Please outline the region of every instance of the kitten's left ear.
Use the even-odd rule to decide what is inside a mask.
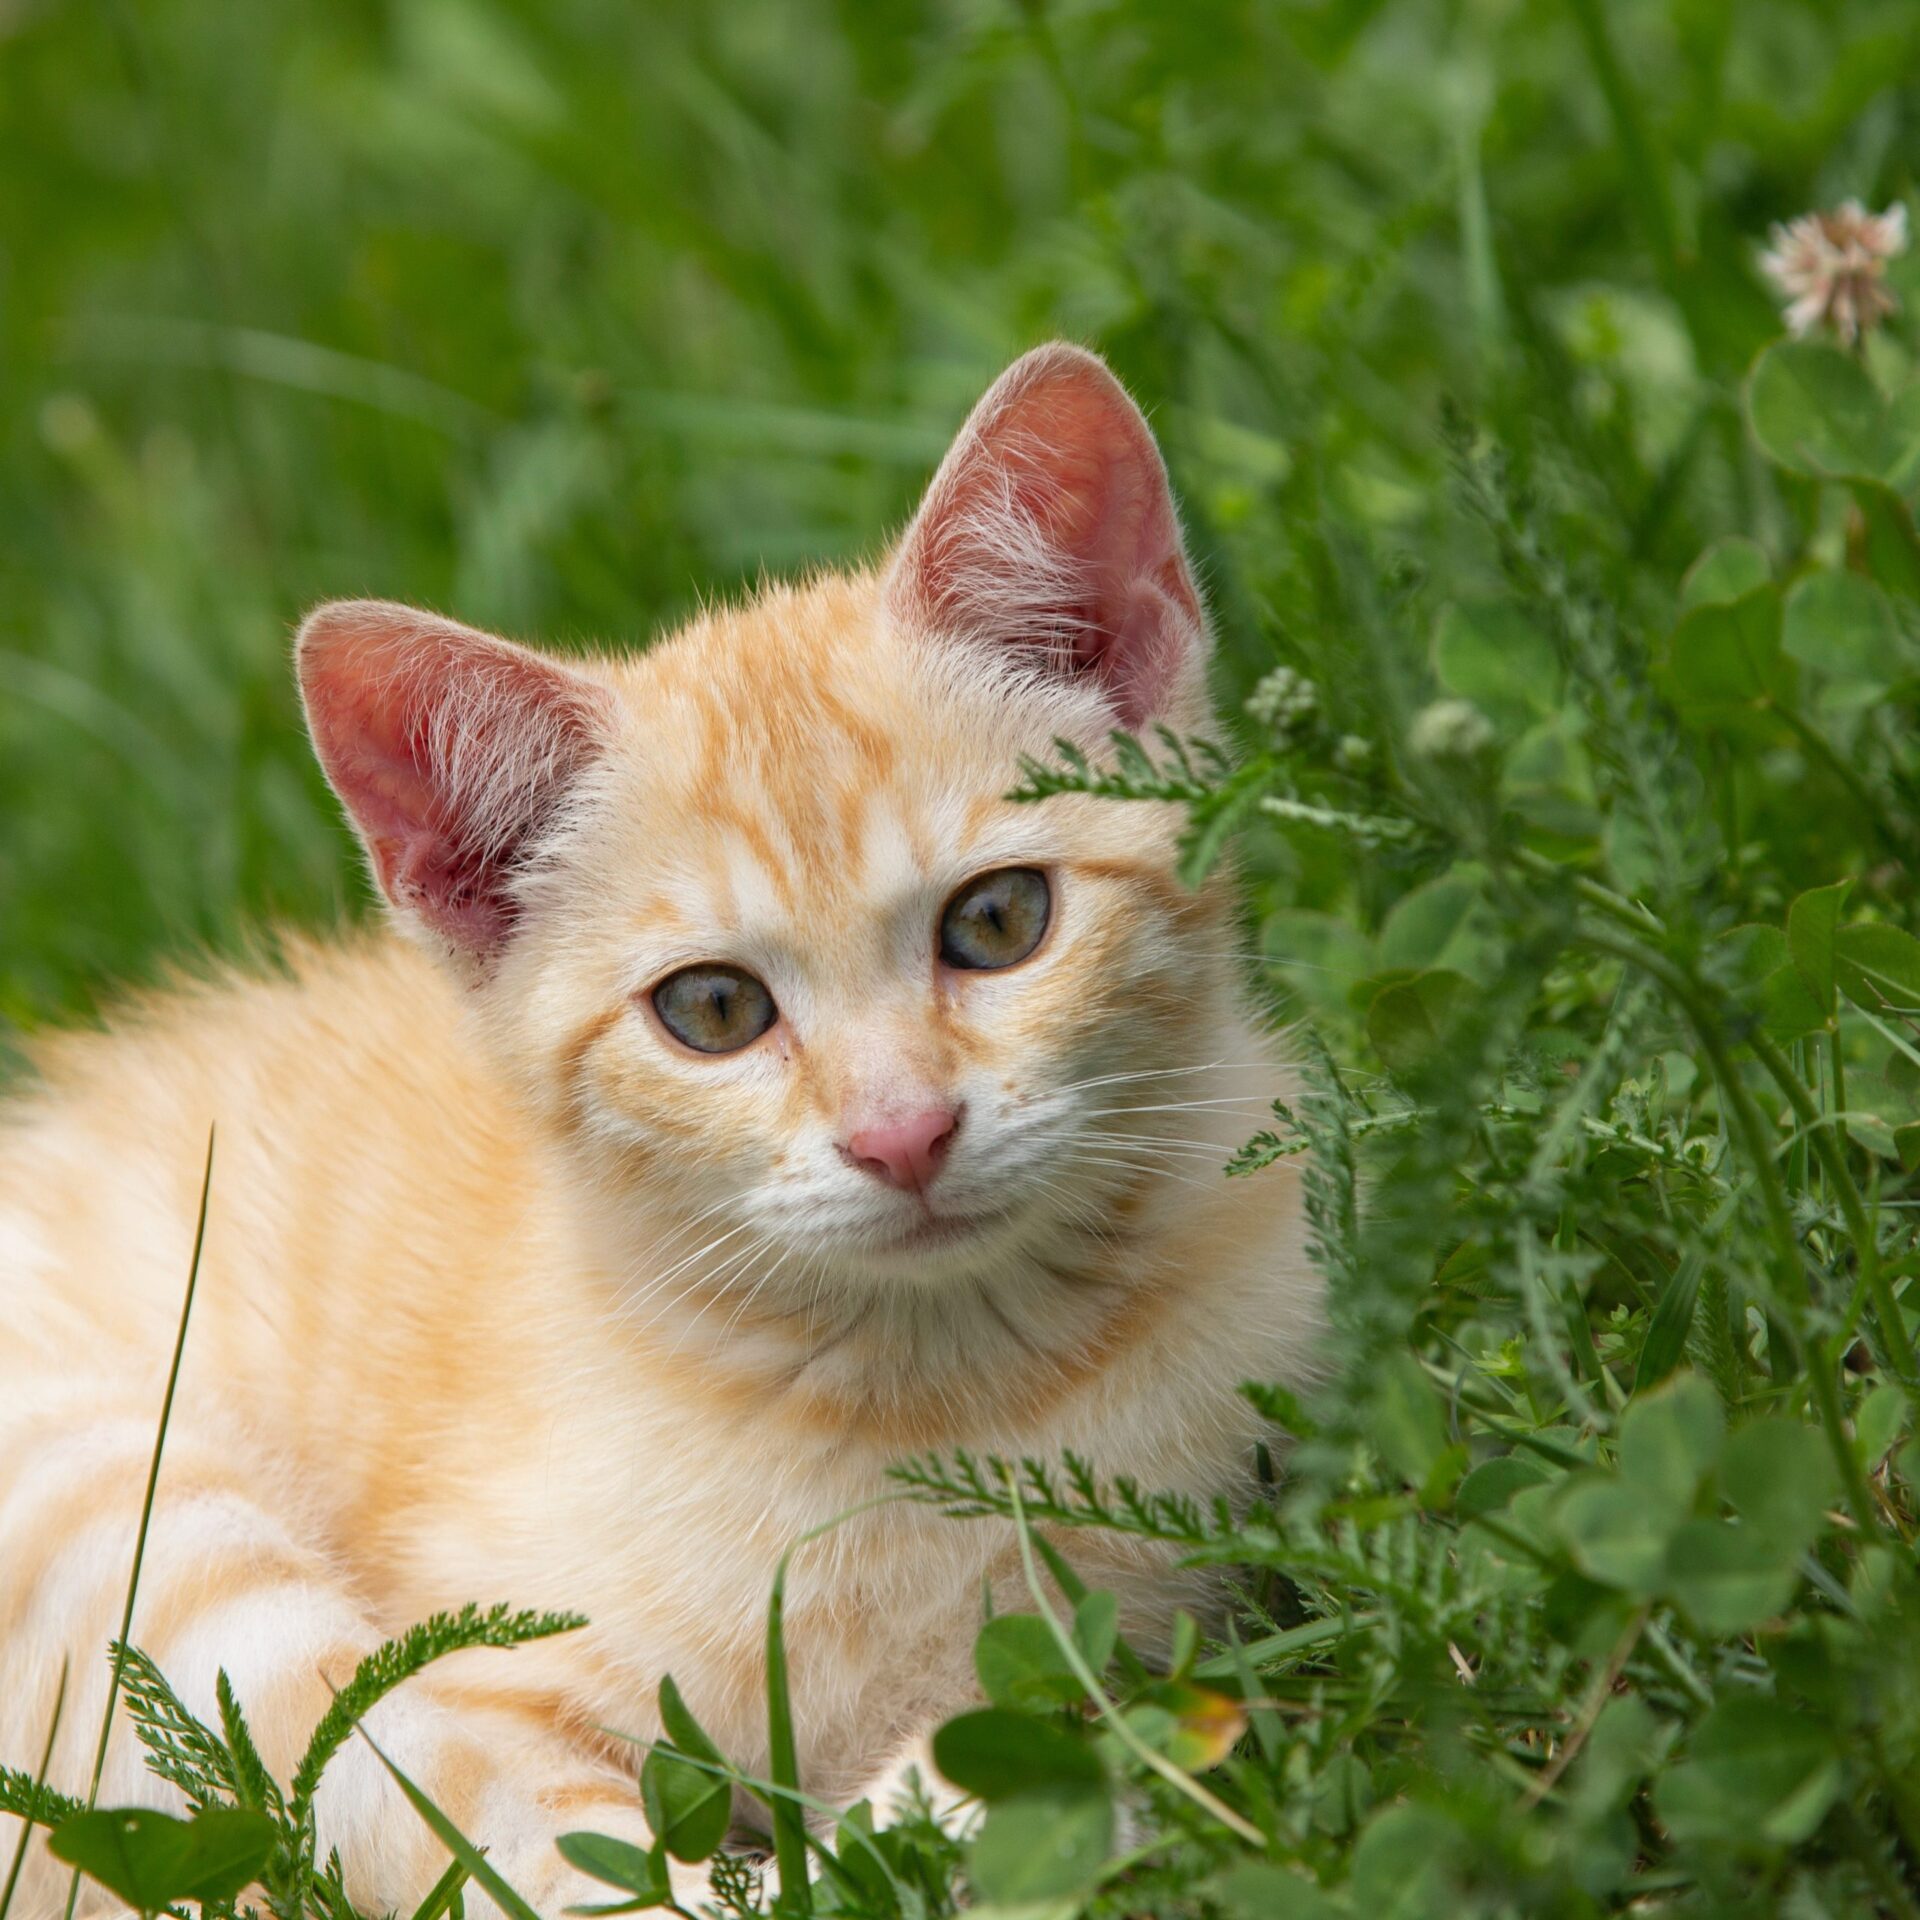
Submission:
[[[1020,648],[1053,672],[1095,683],[1124,727],[1172,717],[1198,720],[1207,629],[1163,462],[1144,416],[1098,356],[1061,342],[1031,351],[1007,370],[978,404],[942,465],[891,564],[885,583],[888,609],[907,626],[976,644]]]

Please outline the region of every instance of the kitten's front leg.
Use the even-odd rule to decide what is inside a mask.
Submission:
[[[199,1718],[217,1725],[216,1674],[226,1671],[272,1773],[286,1782],[339,1687],[385,1637],[353,1588],[264,1470],[252,1438],[184,1412],[171,1430],[143,1562],[133,1636]],[[0,1640],[0,1759],[31,1752],[43,1738],[63,1657],[72,1677],[50,1777],[68,1792],[85,1786],[109,1681],[99,1650],[117,1633],[152,1442],[151,1407],[78,1385],[41,1395],[0,1375],[0,1616],[16,1623]],[[566,1687],[528,1688],[535,1660],[486,1650],[457,1655],[382,1700],[365,1715],[365,1730],[541,1912],[610,1896],[567,1864],[554,1847],[560,1831],[594,1827],[643,1847],[650,1844],[635,1782],[577,1744],[562,1708]],[[350,1737],[329,1763],[314,1802],[321,1856],[338,1846],[352,1895],[364,1908],[409,1911],[445,1867],[445,1853],[365,1740]],[[100,1793],[102,1804],[179,1807],[179,1794],[154,1776],[123,1712],[116,1716]],[[34,1833],[17,1911],[55,1914],[64,1906],[66,1873]],[[12,1852],[19,1824],[0,1816],[0,1859]],[[493,1913],[493,1903],[469,1889],[468,1914]],[[685,1888],[699,1898],[705,1880],[689,1873]]]
[[[557,1642],[507,1658],[482,1652],[462,1653],[413,1683],[416,1708],[436,1722],[436,1738],[411,1741],[425,1772],[408,1771],[524,1902],[550,1920],[572,1907],[619,1902],[620,1891],[577,1870],[558,1849],[559,1836],[575,1831],[604,1835],[646,1852],[654,1845],[634,1776],[583,1747],[573,1734],[578,1721],[565,1707],[569,1689],[526,1685],[530,1668],[552,1681],[566,1675],[569,1663]],[[422,1826],[389,1778],[335,1781],[330,1773],[327,1786],[342,1788],[331,1810],[335,1817],[363,1786],[385,1795],[389,1818]],[[668,1861],[669,1881],[676,1900],[693,1910],[711,1896],[706,1869]],[[464,1901],[472,1920],[494,1920],[496,1904],[471,1882]],[[330,1812],[323,1787],[319,1812],[323,1848]],[[533,1661],[544,1651],[551,1659],[536,1669]]]
[[[621,1891],[574,1868],[560,1852],[556,1841],[563,1832],[591,1832],[624,1841],[645,1853],[654,1844],[632,1783],[610,1774],[603,1778],[573,1780],[536,1797],[531,1807],[521,1807],[515,1829],[495,1828],[491,1840],[484,1825],[467,1836],[488,1849],[488,1858],[509,1885],[543,1920],[557,1920],[570,1909],[621,1902]],[[696,1913],[712,1895],[706,1868],[668,1861],[669,1882],[676,1902]],[[468,1920],[493,1920],[496,1910],[490,1898],[475,1899],[481,1890],[470,1884],[465,1897]]]
[[[558,1920],[572,1908],[620,1902],[621,1891],[574,1868],[559,1851],[556,1840],[564,1832],[587,1831],[622,1840],[645,1853],[653,1843],[632,1782],[610,1772],[563,1777],[578,1761],[561,1758],[558,1783],[538,1792],[494,1791],[471,1825],[456,1821],[514,1893],[545,1920]],[[669,1861],[669,1881],[676,1902],[696,1913],[712,1895],[707,1869]],[[481,1883],[470,1880],[462,1895],[467,1920],[504,1920],[503,1911]],[[76,1920],[137,1920],[134,1914],[111,1904],[89,1906],[83,1899]],[[409,1807],[394,1807],[394,1820],[415,1823],[434,1860],[439,1846]],[[364,1877],[349,1867],[349,1892],[364,1906],[369,1898]],[[364,1843],[353,1846],[355,1865],[366,1867]],[[404,1912],[425,1886],[416,1886],[400,1906]],[[392,1886],[376,1906],[391,1905]],[[429,1796],[444,1807],[439,1795],[428,1788]]]

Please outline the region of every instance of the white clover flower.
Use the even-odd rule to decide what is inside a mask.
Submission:
[[[1906,205],[1897,202],[1881,214],[1870,214],[1858,199],[1849,199],[1833,210],[1806,214],[1770,229],[1771,248],[1760,256],[1759,265],[1786,302],[1785,319],[1791,333],[1799,337],[1825,325],[1846,345],[1853,345],[1894,310],[1897,301],[1884,284],[1886,262],[1904,251],[1908,241]]]

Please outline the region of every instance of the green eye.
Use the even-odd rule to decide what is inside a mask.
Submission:
[[[1044,873],[1032,868],[1006,868],[981,875],[965,884],[946,905],[940,925],[940,954],[947,965],[960,969],[981,970],[1009,967],[1031,955],[1047,929],[1050,913],[1050,888]]]
[[[699,964],[670,975],[653,990],[652,1001],[661,1020],[674,1036],[695,1050],[715,1054],[737,1051],[765,1033],[778,1017],[770,992],[757,978],[737,968],[719,964]]]

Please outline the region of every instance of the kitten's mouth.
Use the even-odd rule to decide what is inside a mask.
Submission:
[[[1011,1209],[998,1209],[979,1213],[943,1215],[929,1214],[905,1230],[890,1243],[889,1252],[921,1252],[952,1246],[978,1237],[1007,1221],[1011,1216]]]

